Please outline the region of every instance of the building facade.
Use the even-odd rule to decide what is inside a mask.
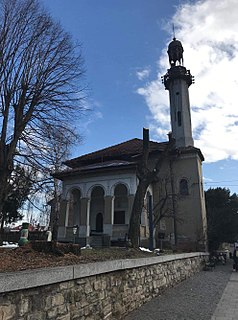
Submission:
[[[173,146],[166,157],[161,163],[160,167],[149,186],[144,198],[144,206],[141,212],[140,239],[142,245],[146,245],[149,237],[149,212],[148,199],[152,199],[151,214],[154,227],[154,240],[160,245],[164,244],[189,249],[205,248],[206,240],[206,214],[202,175],[202,163],[204,159],[200,150],[194,147],[192,132],[188,87],[193,83],[193,78],[190,73],[183,65],[183,48],[181,42],[174,38],[169,45],[168,52],[170,64],[170,68],[163,77],[164,88],[169,91],[171,124],[172,131],[169,135],[169,141],[160,143],[149,141],[148,147],[150,168],[153,168],[173,141]],[[131,212],[136,191],[139,183],[138,174],[139,163],[143,154],[143,145],[145,141],[138,139],[134,139],[66,161],[68,169],[54,174],[56,178],[62,180],[63,186],[58,233],[58,241],[70,241],[74,239],[83,245],[101,246],[120,243],[127,237]],[[77,226],[76,235],[73,235],[73,226]]]

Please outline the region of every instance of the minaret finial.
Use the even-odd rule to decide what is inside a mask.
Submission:
[[[177,66],[176,65],[176,61],[178,65],[183,65],[183,50],[184,52],[181,42],[174,37],[174,38],[170,43],[168,47],[168,51],[167,51],[169,56],[169,60],[171,67]]]
[[[173,40],[176,40],[175,33],[175,27],[173,22],[172,26],[173,32]]]

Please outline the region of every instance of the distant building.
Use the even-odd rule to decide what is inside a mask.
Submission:
[[[206,241],[206,216],[202,174],[202,163],[204,159],[200,149],[194,147],[192,133],[188,87],[193,83],[193,78],[190,73],[183,65],[183,48],[181,42],[174,38],[168,49],[170,68],[163,78],[165,89],[169,90],[172,133],[168,136],[175,141],[174,148],[163,162],[161,168],[148,188],[145,198],[145,205],[141,213],[140,238],[141,243],[146,245],[149,237],[148,208],[148,198],[152,199],[152,207],[160,210],[164,216],[156,227],[155,240],[163,238],[163,242],[172,245],[176,242],[178,247],[194,250],[195,249],[204,248]],[[60,212],[58,239],[62,241],[73,241],[73,226],[78,225],[76,240],[83,245],[88,244],[98,246],[119,242],[127,236],[131,211],[138,184],[137,172],[143,149],[143,140],[135,138],[107,148],[69,160],[64,163],[70,168],[57,173],[53,176],[63,181],[63,191]],[[169,142],[160,143],[149,141],[149,162],[151,167],[161,157]]]

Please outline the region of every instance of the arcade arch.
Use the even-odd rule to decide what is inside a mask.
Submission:
[[[69,191],[68,199],[69,197],[68,204],[68,213],[66,217],[66,220],[65,225],[68,226],[80,225],[81,205],[81,191],[78,189],[75,188]]]
[[[116,185],[114,189],[114,224],[128,224],[129,220],[128,213],[128,190],[126,185],[121,183],[120,183]]]
[[[105,204],[104,197],[105,193],[103,187],[99,186],[94,186],[91,191],[90,206],[90,225],[91,233],[103,233],[103,225],[105,208]]]

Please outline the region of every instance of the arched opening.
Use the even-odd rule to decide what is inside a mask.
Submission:
[[[69,207],[68,218],[66,222],[66,226],[80,225],[80,217],[81,211],[80,213],[81,205],[81,194],[80,190],[76,189],[74,189],[70,192],[69,203]]]
[[[120,224],[124,224],[128,223],[128,194],[127,187],[123,184],[119,184],[115,187],[114,194],[114,224],[116,225]]]
[[[104,208],[104,189],[100,186],[95,186],[92,190],[91,194],[90,211],[90,222],[91,234],[96,233],[101,233],[103,232],[103,228]]]

